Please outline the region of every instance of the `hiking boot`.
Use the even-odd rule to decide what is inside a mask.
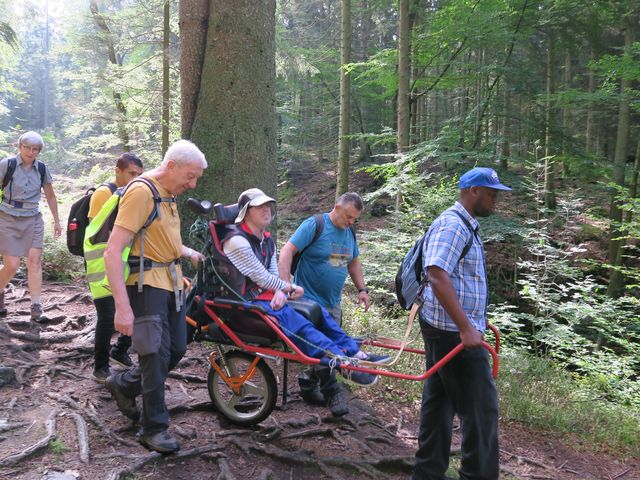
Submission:
[[[298,377],[298,381],[300,389],[300,396],[307,404],[324,406],[327,404],[326,400],[319,387],[320,381],[315,374],[312,368],[308,368],[300,373]]]
[[[327,401],[324,396],[320,390],[319,386],[314,387],[316,388],[310,389],[301,389],[300,394],[301,398],[308,404],[312,405],[327,406]]]
[[[166,430],[152,435],[145,435],[138,433],[137,437],[139,442],[148,449],[161,453],[171,453],[180,450],[180,445],[174,437]]]
[[[110,348],[109,357],[115,362],[124,367],[128,368],[133,367],[133,362],[130,357],[126,351],[122,351],[115,346]]]
[[[115,381],[115,376],[111,375],[105,379],[105,386],[109,391],[115,400],[118,408],[124,415],[134,421],[138,421],[140,417],[140,413],[138,409],[134,398],[128,397],[121,392]]]
[[[31,320],[37,322],[41,322],[45,320],[46,320],[46,318],[43,314],[43,309],[41,304],[37,303],[31,305]]]
[[[94,380],[98,382],[99,383],[104,384],[106,379],[110,376],[110,370],[108,366],[104,366],[106,367],[99,368],[94,370],[93,374]]]
[[[359,385],[364,386],[372,386],[376,384],[378,380],[378,376],[373,374],[352,370],[344,369],[340,369],[340,373],[346,380]]]
[[[346,401],[346,396],[343,390],[339,388],[334,395],[329,398],[327,402],[332,415],[335,417],[340,417],[350,413]]]
[[[6,308],[5,305],[5,297],[4,290],[1,294],[0,292],[0,317],[5,317],[7,314],[8,313]]]

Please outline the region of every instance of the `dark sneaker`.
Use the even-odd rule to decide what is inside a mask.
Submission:
[[[363,360],[368,362],[380,364],[386,364],[390,362],[391,358],[391,356],[387,355],[379,355],[371,353],[370,354],[369,352]]]
[[[114,376],[110,376],[105,379],[105,385],[115,400],[119,410],[127,417],[134,421],[138,421],[140,417],[140,413],[138,409],[134,398],[127,397],[121,392],[115,381]]]
[[[334,417],[340,417],[350,413],[346,402],[346,398],[345,394],[342,389],[338,389],[336,393],[330,397],[327,403],[330,409],[331,413]]]
[[[7,314],[8,313],[6,308],[5,305],[5,295],[3,291],[1,294],[0,292],[0,317],[5,317]]]
[[[115,362],[124,367],[133,367],[133,362],[127,352],[125,350],[124,352],[114,347],[112,347],[109,354],[110,358]]]
[[[104,384],[106,379],[110,376],[110,370],[108,366],[106,366],[101,368],[94,370],[93,375],[94,379],[99,383],[100,383]]]
[[[377,383],[379,376],[375,375],[369,373],[345,369],[340,369],[340,373],[346,380],[362,386],[372,386]]]
[[[149,449],[161,453],[171,453],[179,450],[180,446],[176,439],[166,430],[156,434],[147,436],[139,433],[137,436],[140,443]]]

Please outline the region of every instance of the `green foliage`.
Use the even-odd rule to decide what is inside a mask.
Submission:
[[[500,394],[501,414],[504,419],[524,422],[538,429],[570,434],[596,450],[604,447],[620,452],[624,455],[636,456],[640,454],[640,407],[636,406],[631,408],[607,400],[595,383],[582,381],[576,383],[572,376],[549,360],[532,355],[523,350],[506,347],[501,352],[501,368],[497,383]]]
[[[57,455],[61,455],[66,452],[68,448],[62,440],[58,438],[49,441],[49,447],[53,453]]]

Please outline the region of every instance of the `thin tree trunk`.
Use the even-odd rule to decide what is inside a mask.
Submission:
[[[44,55],[44,70],[43,81],[42,120],[42,128],[44,129],[48,128],[49,124],[49,85],[50,67],[49,62],[50,40],[50,26],[49,5],[49,1],[47,0],[45,7],[46,13],[45,30]]]
[[[350,134],[350,76],[345,70],[345,66],[350,63],[351,53],[351,0],[342,0],[341,21],[341,55],[340,78],[340,116],[338,138],[338,171],[336,189],[336,199],[348,190],[349,172],[349,147],[350,141],[348,137]]]
[[[554,117],[551,96],[555,91],[555,69],[554,52],[555,44],[554,33],[550,28],[547,34],[548,43],[547,48],[546,83],[546,94],[547,92],[545,119],[545,149],[544,172],[544,202],[547,209],[555,210],[556,206],[555,186],[554,175],[554,164],[552,156],[552,139],[551,130]]]
[[[628,91],[631,86],[631,81],[623,75],[620,84],[620,99],[613,173],[613,183],[624,188],[625,182],[625,171],[628,152],[630,113]],[[625,242],[619,238],[621,234],[618,224],[622,221],[623,213],[617,200],[612,197],[610,215],[611,223],[609,245],[609,263],[614,266],[622,266],[622,252]],[[623,278],[619,270],[612,268],[610,272],[610,279],[607,291],[608,297],[617,298],[622,294],[623,286]],[[629,54],[634,38],[632,15],[626,15],[625,20],[625,54]]]
[[[594,149],[594,125],[593,102],[589,101],[587,104],[587,117],[586,121],[585,144],[585,150],[587,154],[592,153]],[[594,71],[590,68],[588,72],[588,92],[592,95],[595,91],[595,86],[596,84]],[[593,48],[590,49],[589,59],[593,60],[595,56],[594,53]]]
[[[162,106],[162,118],[161,151],[163,157],[169,145],[170,100],[169,69],[169,59],[170,17],[169,0],[165,0],[163,8],[163,61]]]
[[[409,132],[410,114],[409,95],[410,73],[409,48],[409,25],[410,21],[409,16],[409,0],[399,0],[399,27],[398,50],[398,73],[397,118],[397,153],[402,154],[407,151],[409,144]],[[396,196],[395,210],[397,215],[400,211],[402,200],[402,194],[399,189]]]
[[[109,61],[112,65],[121,66],[121,64],[116,53],[111,31],[104,16],[99,11],[97,1],[93,0],[90,3],[90,10],[95,23],[98,28],[103,34],[104,38],[104,42],[107,48]],[[129,134],[125,123],[126,119],[127,110],[121,95],[117,90],[113,89],[112,94],[114,101],[115,107],[119,115],[117,122],[118,134],[124,150],[129,152],[130,148]]]
[[[630,183],[629,194],[630,198],[638,198],[638,178],[640,174],[640,141],[638,141],[636,152],[635,156],[634,169],[632,173]],[[633,213],[630,209],[625,216],[625,222],[630,223],[633,219]]]

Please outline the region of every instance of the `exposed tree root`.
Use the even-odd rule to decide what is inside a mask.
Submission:
[[[55,439],[56,435],[56,416],[58,411],[54,409],[49,414],[45,422],[47,433],[44,437],[34,444],[19,453],[6,457],[0,461],[0,466],[11,466],[16,464],[22,460],[46,448],[51,440]]]
[[[50,392],[49,391],[46,395],[56,401],[64,404],[80,412],[94,423],[105,436],[125,445],[130,446],[136,446],[135,442],[126,439],[109,430],[95,413],[83,407],[74,400],[67,396],[60,395]]]
[[[171,371],[168,376],[171,378],[185,381],[191,383],[207,383],[207,379],[206,376],[200,376],[188,374],[184,374],[176,371]]]
[[[386,476],[383,470],[398,470],[403,472],[410,473],[413,466],[411,457],[379,457],[374,459],[345,457],[338,456],[318,458],[304,451],[298,450],[291,451],[256,443],[244,443],[232,438],[231,442],[248,456],[251,451],[260,453],[270,458],[289,464],[294,464],[319,468],[327,475],[333,478],[341,478],[332,473],[331,466],[349,470],[355,470],[369,477],[377,479]]]
[[[135,464],[111,472],[107,478],[109,480],[121,480],[141,470],[148,464],[156,460],[165,458],[169,461],[174,461],[204,454],[210,452],[225,450],[225,445],[209,445],[195,448],[178,452],[178,453],[165,456],[156,452],[151,452],[143,456],[138,454],[120,453],[113,453],[106,455],[95,456],[98,458],[102,458],[106,457],[111,458],[116,456],[126,459],[135,460]]]
[[[29,425],[29,422],[17,422],[19,423],[14,423],[0,424],[0,433],[8,432],[9,431]]]
[[[89,463],[89,437],[88,432],[87,425],[84,419],[80,414],[76,413],[71,414],[75,421],[77,430],[78,437],[79,451],[79,456],[82,463]]]
[[[217,480],[235,480],[235,476],[232,473],[226,458],[221,457],[216,460],[221,471],[217,477]]]

